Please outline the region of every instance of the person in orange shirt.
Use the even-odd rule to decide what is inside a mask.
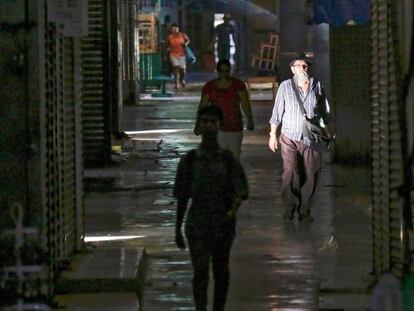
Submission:
[[[175,87],[177,90],[180,86],[185,87],[186,63],[186,59],[185,46],[189,44],[190,41],[188,36],[184,33],[179,31],[179,28],[177,24],[172,24],[170,28],[170,33],[167,38],[167,42],[168,46],[167,51],[169,53],[169,57],[173,70],[174,77],[175,81]]]

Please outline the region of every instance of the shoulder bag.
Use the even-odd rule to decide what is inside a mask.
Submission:
[[[186,45],[184,45],[184,47],[186,55],[187,60],[190,64],[194,64],[196,62],[196,58],[192,50]]]
[[[312,149],[321,153],[329,151],[331,139],[330,139],[325,130],[325,129],[320,126],[320,117],[315,117],[311,119],[307,117],[303,102],[300,96],[295,82],[292,77],[291,82],[292,86],[296,96],[300,108],[303,115],[303,123],[302,127],[304,144]]]

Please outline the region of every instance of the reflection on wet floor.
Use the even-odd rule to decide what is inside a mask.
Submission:
[[[321,307],[321,296],[324,291],[364,288],[364,279],[370,271],[370,223],[368,171],[364,169],[344,168],[330,164],[330,158],[325,158],[321,184],[313,212],[315,223],[304,224],[297,221],[287,224],[282,221],[283,208],[280,196],[281,164],[279,155],[267,151],[267,120],[272,106],[267,102],[253,104],[257,128],[253,133],[246,133],[241,160],[249,177],[251,195],[248,201],[243,204],[238,215],[237,233],[231,256],[231,282],[226,311],[299,310],[316,310]],[[174,244],[175,202],[172,196],[171,189],[179,156],[197,145],[199,138],[192,134],[193,118],[196,106],[194,102],[155,102],[134,106],[125,107],[125,127],[132,137],[132,143],[125,152],[126,160],[117,166],[103,170],[87,170],[86,175],[86,233],[88,237],[98,237],[137,236],[132,238],[90,242],[98,248],[115,247],[145,247],[148,257],[147,273],[142,310],[151,311],[194,310],[191,291],[192,272],[188,251],[179,251]],[[181,129],[177,131],[152,133],[142,132],[149,129]]]

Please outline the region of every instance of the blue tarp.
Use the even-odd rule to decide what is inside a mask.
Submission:
[[[370,0],[314,0],[314,20],[315,24],[327,23],[335,27],[341,26],[351,20],[355,21],[358,24],[365,24],[369,23],[370,19]]]

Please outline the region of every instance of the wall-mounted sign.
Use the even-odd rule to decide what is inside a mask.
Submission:
[[[54,22],[58,24],[63,25],[63,36],[77,37],[88,36],[88,0],[47,0],[47,18],[48,22]]]

